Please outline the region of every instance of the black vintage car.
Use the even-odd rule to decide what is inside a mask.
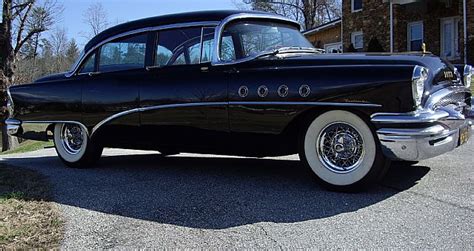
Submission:
[[[9,92],[9,118],[6,122],[10,134],[28,139],[41,140],[53,139],[59,156],[66,165],[74,167],[88,167],[100,157],[104,147],[156,150],[167,156],[183,152],[223,154],[260,157],[299,154],[302,162],[312,169],[321,183],[332,188],[353,190],[374,182],[383,176],[391,161],[417,161],[446,153],[465,143],[470,136],[472,118],[470,84],[473,69],[466,65],[456,67],[434,55],[422,53],[400,55],[390,54],[355,54],[327,55],[314,48],[301,34],[299,24],[284,17],[256,12],[230,11],[212,11],[160,16],[122,24],[104,31],[89,42],[70,72],[44,77],[32,84],[10,87]]]

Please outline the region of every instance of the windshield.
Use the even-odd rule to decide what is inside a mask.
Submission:
[[[286,47],[300,48],[305,49],[310,48],[314,48],[311,44],[300,32],[295,26],[287,24],[265,21],[241,21],[229,25],[224,29],[223,38],[220,42],[220,60],[227,61],[234,59],[234,58],[239,59],[256,56],[265,52],[274,51]],[[235,48],[235,56],[231,57],[227,56],[229,48]]]

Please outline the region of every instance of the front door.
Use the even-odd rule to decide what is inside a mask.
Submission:
[[[229,126],[228,118],[227,87],[225,74],[210,66],[210,61],[213,39],[214,28],[193,27],[161,31],[156,34],[156,46],[153,64],[148,67],[148,78],[140,87],[140,103],[141,111],[140,115],[142,136],[142,142],[152,148],[156,147],[160,150],[174,151],[181,150],[199,151],[200,147],[204,153],[208,149],[216,146],[228,132]]]

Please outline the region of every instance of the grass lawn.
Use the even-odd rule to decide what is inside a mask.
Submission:
[[[60,216],[59,210],[55,204],[50,201],[50,186],[46,178],[39,174],[33,171],[0,165],[0,250],[19,249],[27,249],[38,248],[45,249],[58,248],[63,235],[63,222]]]
[[[22,142],[19,147],[13,150],[8,151],[0,153],[0,155],[10,154],[17,153],[21,153],[34,151],[42,149],[48,147],[53,147],[53,142],[51,141],[46,142],[38,141],[32,141],[28,140],[23,142]]]

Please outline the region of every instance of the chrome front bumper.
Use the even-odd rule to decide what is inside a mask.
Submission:
[[[474,107],[465,107],[462,109],[452,106],[450,107],[443,107],[436,110],[427,109],[407,114],[373,114],[371,121],[378,126],[377,135],[380,141],[384,155],[390,159],[394,160],[417,161],[434,157],[445,153],[451,151],[460,146],[460,130],[467,131],[468,136],[472,136],[472,128],[474,120]]]
[[[8,118],[5,122],[7,128],[7,132],[9,135],[31,140],[43,141],[47,141],[52,138],[48,133],[48,129],[52,122],[23,122],[19,120],[12,118]]]

